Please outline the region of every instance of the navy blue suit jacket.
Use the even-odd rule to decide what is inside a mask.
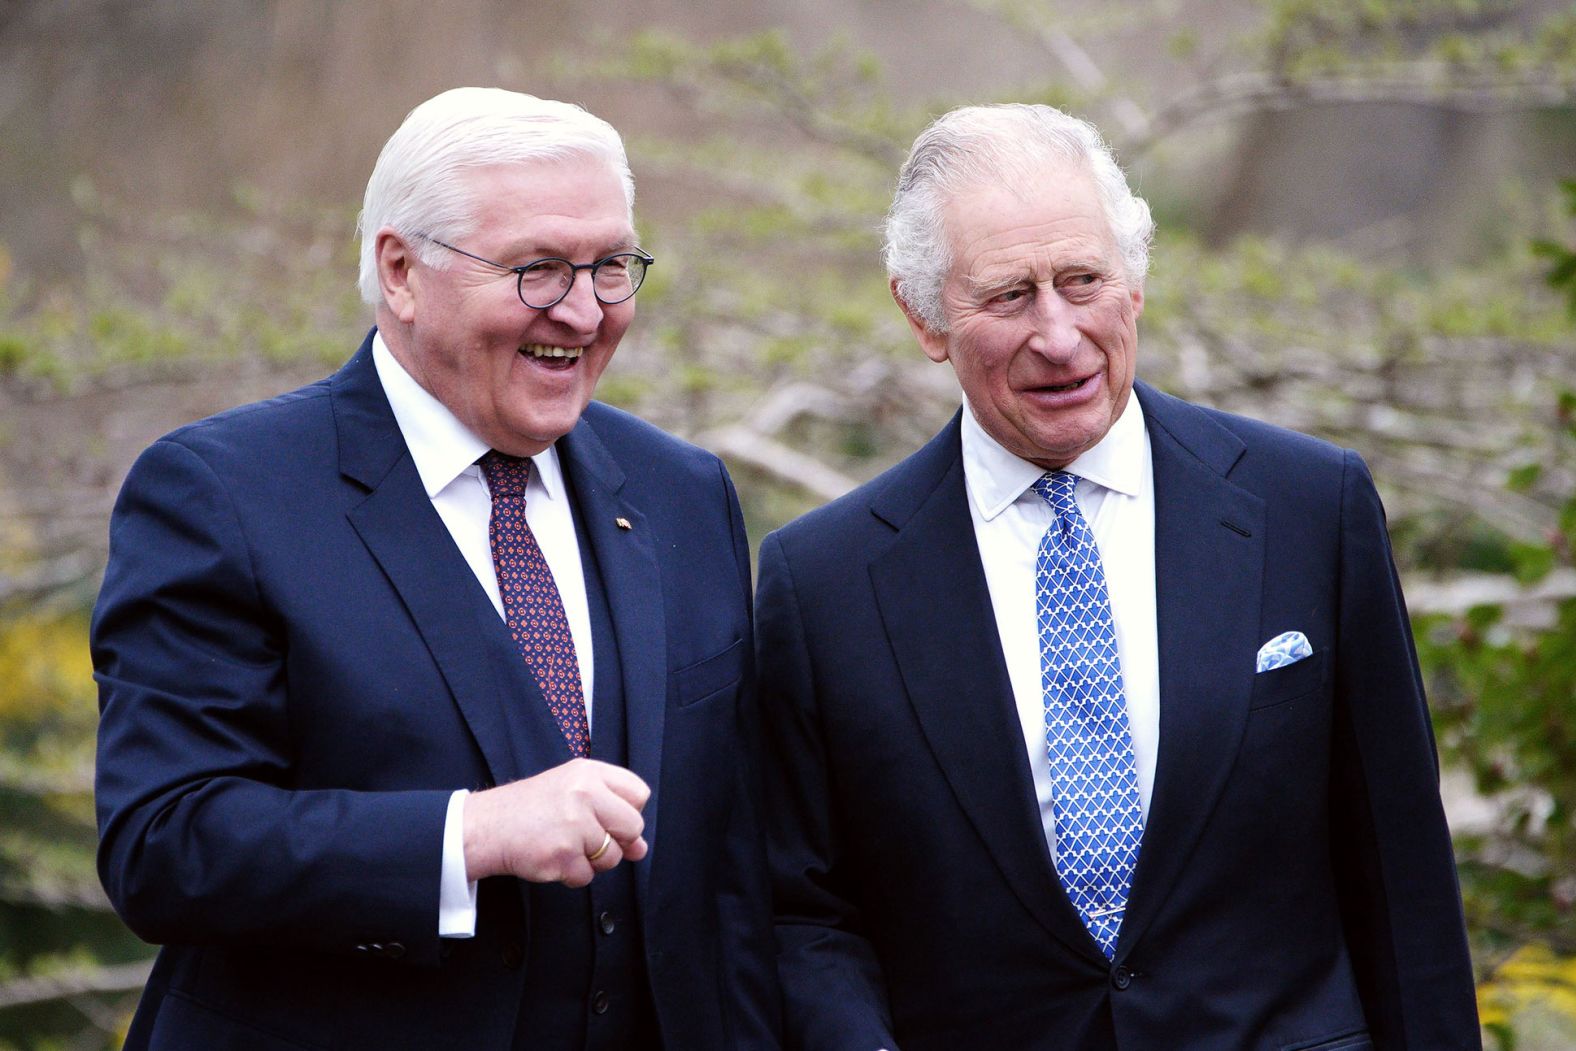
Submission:
[[[308,388],[184,427],[151,446],[131,470],[112,518],[110,559],[92,630],[102,709],[97,778],[101,878],[117,910],[140,937],[163,945],[128,1044],[131,1048],[508,1048],[527,974],[520,953],[532,923],[517,880],[484,880],[475,940],[439,940],[437,913],[442,832],[449,794],[524,778],[569,760],[567,746],[503,625],[427,497],[371,363],[370,339],[339,373]],[[749,777],[754,706],[748,553],[736,496],[720,461],[617,410],[593,403],[558,447],[575,502],[582,547],[599,565],[621,662],[630,766],[653,790],[644,812],[650,855],[635,868],[650,984],[665,1044],[674,1048],[773,1047],[778,1001],[771,959],[764,862]]]
[[[1115,961],[1106,961],[1062,892],[1049,857],[965,493],[957,418],[921,451],[863,488],[765,538],[760,557],[757,622],[763,717],[768,729],[768,809],[781,971],[791,1046],[819,1049],[1258,1049],[1478,1048],[1480,1039],[1453,857],[1440,803],[1430,725],[1378,497],[1359,457],[1310,438],[1188,404],[1139,386],[1153,454],[1160,694],[1159,754],[1151,809]],[[1288,629],[1306,633],[1314,656],[1276,671],[1254,674],[1258,647]]]

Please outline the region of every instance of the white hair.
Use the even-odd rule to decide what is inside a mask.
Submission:
[[[632,222],[634,186],[622,140],[613,127],[579,106],[496,88],[465,87],[448,90],[415,107],[383,147],[367,185],[358,227],[361,239],[359,286],[363,300],[374,306],[382,301],[375,248],[378,231],[389,227],[412,244],[424,264],[440,269],[449,265],[448,254],[417,235],[455,242],[474,232],[476,204],[463,177],[467,171],[494,165],[588,156],[606,161],[621,181]]]
[[[917,138],[899,174],[893,202],[886,218],[883,257],[901,301],[935,333],[948,331],[940,296],[953,259],[943,217],[949,201],[958,193],[985,183],[1029,184],[1028,180],[1044,177],[1048,166],[1078,164],[1092,175],[1128,281],[1141,288],[1146,271],[1154,224],[1147,203],[1133,194],[1108,145],[1093,125],[1046,105],[1002,104],[956,108],[933,121]]]

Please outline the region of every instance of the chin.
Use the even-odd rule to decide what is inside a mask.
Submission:
[[[512,428],[508,434],[509,440],[522,447],[529,447],[538,451],[552,444],[571,431],[578,421],[578,415],[574,418],[561,421],[535,421],[531,427]]]

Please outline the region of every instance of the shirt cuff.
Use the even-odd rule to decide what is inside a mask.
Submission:
[[[452,794],[448,805],[444,830],[440,890],[438,934],[443,938],[471,938],[475,936],[477,888],[477,881],[467,881],[464,850],[463,823],[464,802],[469,793],[462,789]]]

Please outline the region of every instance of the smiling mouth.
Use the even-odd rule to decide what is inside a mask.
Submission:
[[[585,349],[581,347],[564,347],[541,344],[528,344],[518,348],[518,353],[526,357],[540,359],[578,359]]]
[[[1054,393],[1061,393],[1076,390],[1082,387],[1090,378],[1086,377],[1069,383],[1054,385],[1047,385],[1039,389]]]

